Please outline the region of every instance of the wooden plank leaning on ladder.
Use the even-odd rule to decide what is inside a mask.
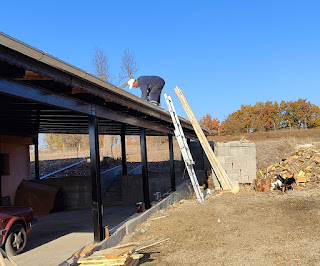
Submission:
[[[189,105],[180,88],[177,87],[174,89],[190,121],[203,148],[210,163],[212,168],[216,175],[221,185],[223,190],[229,190],[233,189],[233,184],[232,182],[223,168],[213,152],[211,147],[200,126]]]

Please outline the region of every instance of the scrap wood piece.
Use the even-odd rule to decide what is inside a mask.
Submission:
[[[138,258],[139,256],[136,255],[132,256],[134,254],[132,254],[134,250],[138,245],[137,243],[130,243],[122,245],[102,250],[96,251],[91,255],[88,257],[79,259],[77,262],[82,264],[80,265],[129,265],[129,263],[133,260]]]
[[[123,256],[127,255],[132,252],[133,248],[131,247],[123,247],[125,248],[114,249],[112,252],[105,256],[105,258],[111,259],[115,259],[121,257],[119,256]]]
[[[72,257],[83,257],[87,255],[95,249],[97,248],[97,245],[88,245],[86,246],[85,246],[80,249],[73,254],[72,253]]]
[[[164,218],[168,217],[170,215],[166,215],[158,217],[156,217],[149,220],[152,221]]]
[[[296,179],[296,183],[299,184],[300,183],[304,183],[304,186],[307,181],[307,177],[305,176],[298,176]]]
[[[113,259],[106,258],[103,256],[88,256],[90,257],[80,259],[76,262],[79,263],[80,263],[84,265],[96,264],[109,265],[122,265],[127,261],[131,261],[133,258],[129,256],[123,256]]]
[[[145,246],[140,247],[135,249],[134,252],[138,252],[138,251],[146,249],[153,246],[157,245],[170,239],[171,238],[165,238],[167,239],[163,239],[156,242],[152,244]]]
[[[298,170],[297,166],[296,168],[293,164],[288,164],[288,168],[287,169],[293,174],[297,174],[299,170]]]
[[[131,256],[134,260],[138,260],[142,258],[143,256],[144,258],[144,254],[136,253],[132,254]]]
[[[129,262],[124,264],[126,266],[135,266],[139,264],[139,260],[133,260]]]
[[[7,258],[10,262],[12,266],[18,266],[15,261],[10,257],[12,256],[7,255],[7,254],[1,247],[0,249],[0,257],[1,255],[4,259]]]
[[[131,243],[133,242],[113,247],[112,248],[104,249],[95,252],[91,255],[99,256],[103,256],[107,258],[112,258],[112,256],[118,256],[127,254],[131,254],[135,248],[140,244],[136,243]]]
[[[276,168],[277,164],[275,164],[270,166],[269,166],[266,171],[267,171],[267,175],[270,171],[274,171]]]
[[[313,160],[315,162],[318,164],[320,164],[320,157],[316,156],[318,157],[314,157]]]

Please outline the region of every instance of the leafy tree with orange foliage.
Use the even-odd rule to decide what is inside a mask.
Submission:
[[[201,118],[199,124],[203,127],[209,130],[210,130],[212,135],[217,134],[219,134],[219,130],[220,122],[218,119],[213,119],[211,115],[209,114],[207,114]]]
[[[300,100],[287,102],[283,101],[279,104],[275,102],[268,101],[264,103],[260,102],[256,103],[254,106],[248,105],[241,105],[241,109],[230,114],[225,121],[221,122],[221,132],[224,134],[237,134],[247,132],[275,130],[289,128],[311,128],[320,126],[320,108],[316,105],[312,104],[304,99],[298,99]]]

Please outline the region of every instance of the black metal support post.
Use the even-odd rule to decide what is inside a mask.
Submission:
[[[0,153],[0,206],[2,206],[2,177],[1,179],[2,175],[4,175],[4,154]],[[1,153],[1,149],[0,151]]]
[[[127,170],[126,153],[126,146],[125,129],[125,125],[122,125],[121,130],[121,144],[122,160],[122,173],[123,175],[127,175]]]
[[[168,134],[169,149],[170,165],[170,169],[171,185],[171,189],[172,191],[176,191],[175,173],[174,162],[173,142],[173,139],[171,134]]]
[[[191,142],[190,138],[187,138],[187,143],[189,147],[190,150],[190,142]]]
[[[2,206],[2,177],[1,179],[2,174],[1,171],[2,171],[0,168],[0,206]]]
[[[140,128],[140,136],[141,156],[142,170],[143,190],[143,194],[145,206],[146,209],[149,209],[151,206],[150,202],[149,187],[148,167],[147,164],[147,155],[146,136],[145,130],[144,128]]]
[[[90,153],[90,166],[92,182],[92,212],[93,216],[94,236],[94,241],[97,242],[102,241],[104,238],[103,219],[102,215],[103,213],[103,209],[101,191],[101,187],[100,164],[99,148],[98,129],[98,118],[94,116],[89,116],[89,131]]]
[[[39,134],[38,134],[36,135],[35,135],[33,139],[34,147],[34,152],[35,168],[35,179],[38,180],[40,179],[39,162]]]

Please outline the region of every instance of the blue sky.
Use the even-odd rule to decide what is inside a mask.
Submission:
[[[143,75],[158,75],[164,78],[166,82],[163,92],[171,94],[179,116],[187,117],[174,91],[174,86],[180,86],[198,120],[207,113],[222,121],[230,114],[240,108],[242,104],[253,105],[257,102],[305,99],[320,106],[320,1],[304,0],[273,0],[167,1],[148,1],[144,0],[128,1],[21,1],[3,0],[1,4],[0,31],[50,54],[87,72],[94,73],[92,62],[95,47],[102,49],[109,57],[111,72],[115,78],[112,82],[117,85],[122,53],[128,48],[134,53],[139,67],[136,77]],[[134,94],[140,97],[140,89],[135,89]],[[167,108],[163,95],[162,107]]]

